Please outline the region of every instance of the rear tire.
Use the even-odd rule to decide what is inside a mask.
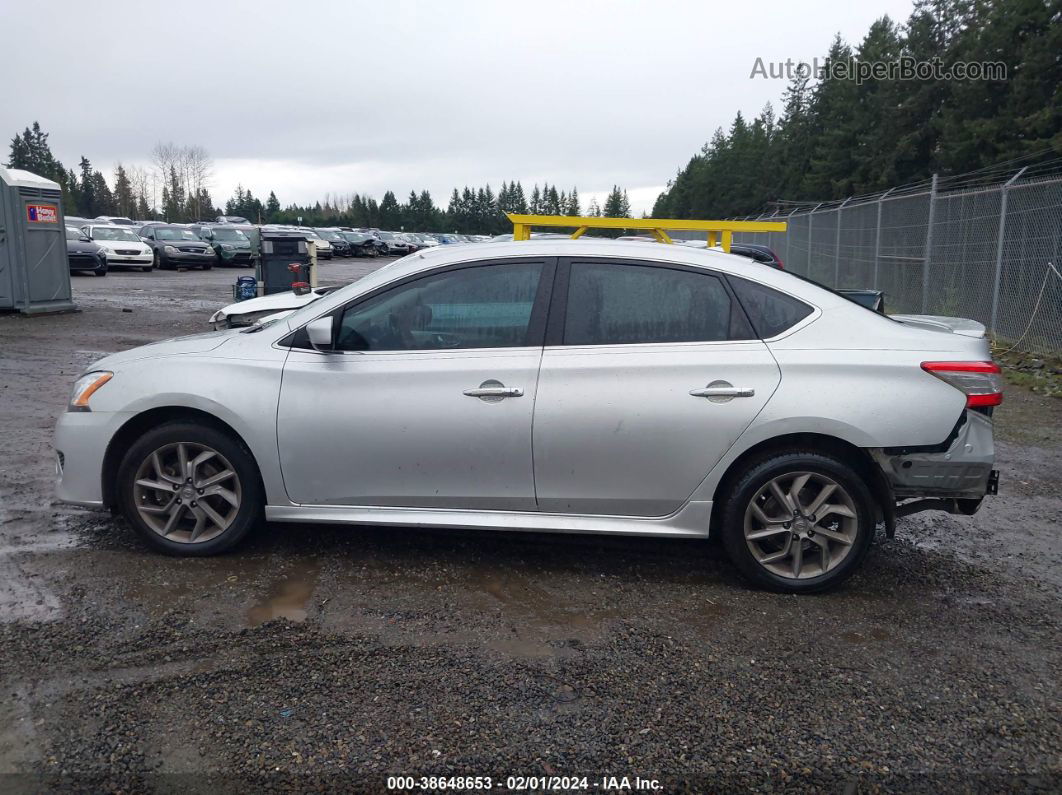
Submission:
[[[238,544],[258,521],[262,513],[263,495],[258,471],[252,455],[243,443],[217,428],[190,421],[174,421],[160,425],[140,437],[126,453],[118,469],[116,487],[119,508],[144,542],[158,551],[175,556],[210,556],[229,550]]]
[[[741,574],[756,585],[774,591],[793,594],[821,592],[838,586],[857,570],[872,543],[875,526],[874,500],[864,480],[844,461],[832,455],[812,450],[793,450],[754,460],[740,473],[722,507],[721,534],[726,552]]]

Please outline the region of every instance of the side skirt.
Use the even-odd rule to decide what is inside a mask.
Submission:
[[[425,508],[393,508],[369,506],[343,506],[267,505],[264,510],[268,521],[366,525],[389,525],[423,528],[483,529],[515,531],[644,536],[676,538],[704,538],[708,536],[712,503],[708,501],[688,503],[672,516],[657,518],[618,516],[559,514],[500,511],[472,511]]]

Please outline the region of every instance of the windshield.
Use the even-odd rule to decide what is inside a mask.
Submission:
[[[74,241],[78,240],[82,237],[82,233],[77,229],[70,227],[66,227],[66,239]]]
[[[156,239],[160,240],[183,241],[199,241],[198,237],[192,230],[184,228],[164,227],[156,227],[154,231]]]
[[[384,240],[395,240],[393,233],[382,231],[378,233],[379,239]]]
[[[319,233],[324,239],[331,241],[339,241],[343,239],[341,235],[336,232],[327,231]]]
[[[370,236],[363,233],[349,232],[345,232],[341,234],[347,241],[357,243],[364,242],[370,239]]]
[[[235,242],[249,242],[247,237],[241,230],[221,227],[214,227],[203,231],[215,239],[220,241]]]
[[[91,231],[91,236],[97,240],[113,241],[136,242],[142,242],[138,236],[128,229],[121,228],[99,227],[93,227]]]

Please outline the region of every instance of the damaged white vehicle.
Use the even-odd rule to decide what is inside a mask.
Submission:
[[[79,377],[54,435],[60,500],[119,510],[149,546],[174,555],[211,555],[230,549],[265,520],[628,535],[699,539],[718,534],[737,569],[760,586],[800,594],[834,587],[858,570],[880,522],[892,533],[896,516],[930,508],[969,515],[996,489],[992,411],[1002,400],[1001,379],[982,331],[949,321],[898,322],[799,278],[727,253],[648,243],[557,239],[440,247],[408,257],[272,321],[143,346],[98,360]]]
[[[313,288],[303,294],[292,290],[261,296],[230,304],[217,311],[210,317],[209,321],[213,329],[218,330],[247,326],[257,323],[283,317],[301,307],[318,299],[335,288]]]

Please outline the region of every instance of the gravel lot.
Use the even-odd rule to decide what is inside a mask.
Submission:
[[[120,520],[54,503],[51,431],[77,373],[101,354],[203,329],[240,271],[217,269],[208,273],[113,273],[105,278],[73,277],[80,314],[0,321],[0,689],[0,773],[5,791],[68,786],[126,791],[342,787],[383,791],[388,775],[482,775],[504,791],[507,775],[586,775],[590,791],[607,775],[660,779],[662,791],[755,790],[1056,790],[1062,786],[1059,601],[1062,590],[1062,402],[1011,387],[997,416],[1002,493],[973,519],[929,513],[902,520],[896,540],[879,539],[860,574],[832,595],[797,598],[756,592],[742,585],[714,545],[696,542],[285,525],[266,525],[236,554],[214,559],[168,559],[143,550]],[[353,279],[385,261],[347,260],[322,264],[322,284]]]

